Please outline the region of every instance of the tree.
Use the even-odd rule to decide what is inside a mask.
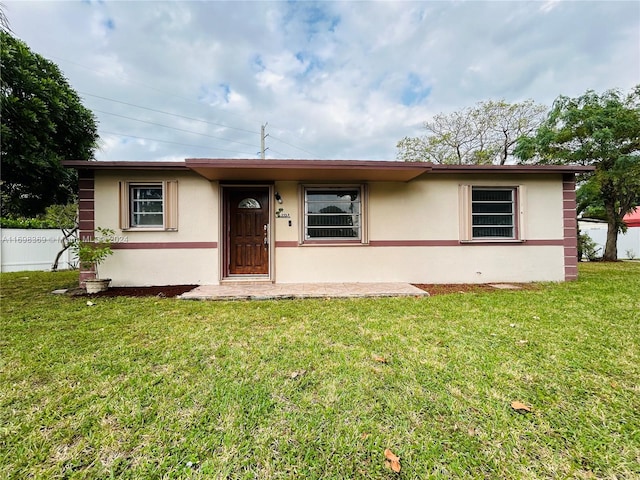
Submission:
[[[580,207],[597,212],[599,204],[609,225],[603,260],[617,261],[617,235],[626,228],[622,218],[637,205],[640,188],[640,84],[628,94],[624,95],[618,90],[609,90],[600,95],[590,90],[578,98],[557,97],[547,118],[534,135],[521,138],[516,149],[516,155],[524,162],[589,165],[595,166],[595,171],[579,189]]]
[[[503,100],[480,102],[474,107],[447,114],[436,114],[431,121],[423,123],[428,134],[421,137],[405,137],[397,143],[398,158],[405,161],[428,161],[441,164],[505,164],[512,158],[514,149],[519,137],[533,133],[541,123],[547,108],[530,100],[519,103],[510,104]]]
[[[582,183],[576,191],[577,209],[577,215],[588,218],[606,221],[606,214],[600,191],[599,185],[590,178],[588,180]]]
[[[78,95],[70,86],[56,65],[39,55],[32,52],[25,43],[13,37],[3,29],[0,33],[2,77],[0,83],[0,103],[2,115],[0,151],[1,155],[2,215],[33,216],[42,213],[48,205],[70,203],[76,190],[77,174],[75,170],[62,168],[61,161],[66,159],[87,160],[92,159],[98,138],[95,118],[91,112],[83,106]]]
[[[46,208],[44,219],[56,225],[61,231],[63,235],[61,242],[61,248],[56,255],[51,270],[58,271],[59,262],[64,252],[74,244],[77,238],[78,228],[78,203],[70,203],[66,205],[51,205]]]

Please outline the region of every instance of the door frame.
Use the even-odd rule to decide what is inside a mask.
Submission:
[[[274,185],[263,183],[221,183],[219,186],[219,203],[221,207],[219,219],[220,227],[220,277],[221,281],[245,281],[249,280],[262,281],[273,281],[274,267],[274,263],[273,259],[275,250],[274,225],[275,212],[273,199],[274,191]],[[267,191],[268,213],[268,225],[267,234],[269,241],[267,252],[268,257],[267,274],[230,274],[230,250],[231,242],[230,237],[229,212],[229,204],[226,197],[226,192],[234,190],[251,192],[249,191],[254,190]]]

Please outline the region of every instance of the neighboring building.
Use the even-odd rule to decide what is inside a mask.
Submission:
[[[389,161],[188,159],[184,162],[68,161],[65,165],[79,170],[80,235],[90,237],[97,226],[116,230],[115,252],[100,268],[102,277],[111,277],[115,286],[190,284],[216,284],[235,281],[264,281],[280,283],[349,282],[473,283],[551,281],[573,280],[577,277],[575,172],[591,171],[590,167],[558,166],[464,166]],[[91,272],[82,272],[81,279],[87,279]]]
[[[640,205],[631,212],[627,214],[623,217],[623,221],[624,221],[628,228],[640,227]]]
[[[640,258],[640,206],[626,215],[622,218],[628,227],[626,233],[618,233],[617,246],[618,259],[636,259]],[[596,255],[601,258],[604,252],[606,243],[608,226],[606,221],[584,218],[582,218],[578,221],[580,232],[588,235],[595,243]]]

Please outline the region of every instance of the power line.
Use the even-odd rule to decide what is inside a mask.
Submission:
[[[123,137],[145,140],[177,145],[182,146],[212,150],[225,151],[250,156],[250,153],[231,150],[215,147],[209,146],[195,145],[182,143],[152,138],[114,132],[106,131],[103,130],[102,133],[112,135]]]
[[[316,155],[309,151],[303,148],[290,143],[278,138],[273,136],[274,135],[270,135],[270,138],[280,142],[297,149],[309,154],[313,156],[313,157],[317,157]]]
[[[80,94],[116,103],[141,109],[153,112],[172,116],[216,126],[220,126],[226,128],[253,134],[258,134],[258,132],[242,128],[229,126],[227,125],[208,121],[175,113],[168,112],[138,105],[127,102],[85,92],[78,91]],[[309,154],[315,157],[313,153],[301,147],[295,145],[273,136],[270,133],[265,135],[263,131],[264,138],[268,137]],[[285,158],[288,156],[271,148],[270,150],[280,155]]]
[[[211,108],[213,106],[203,102],[194,100],[192,98],[184,97],[170,91],[166,91],[145,83],[133,80],[125,75],[118,74],[117,77],[128,83],[138,85],[150,90],[163,94],[165,96],[169,96],[180,99],[193,104],[207,106]],[[104,73],[87,66],[68,59],[52,55],[47,56],[71,64],[89,71],[101,77],[105,74]],[[246,115],[234,113],[235,112],[225,112],[225,114],[236,116],[247,120]]]
[[[282,143],[286,144],[304,151],[312,155],[312,153],[294,145],[274,137],[270,134],[265,133],[265,130],[268,124],[268,122],[261,126],[261,132],[260,136],[261,142],[261,149],[259,153],[262,159],[265,159],[265,153],[267,149],[279,155],[284,158],[291,157],[276,150],[271,147],[265,147],[265,141],[267,137],[269,137],[281,142]]]
[[[186,116],[178,114],[155,109],[134,104],[101,96],[85,92],[78,91],[78,93],[92,97],[101,99],[145,110],[177,117],[181,118],[200,122],[212,125],[224,127],[230,129],[241,131],[254,134],[257,134],[258,132],[245,129],[208,121],[196,118]]]
[[[255,134],[258,132],[236,127],[231,127],[226,125],[171,113],[162,111],[96,95],[84,92],[82,94],[146,110],[169,115],[200,122]],[[120,78],[123,79],[128,83],[140,85],[146,89],[155,91],[161,93],[166,96],[170,96],[198,105],[203,105],[203,102],[184,97],[171,92],[165,91],[154,86],[133,80],[122,75],[116,75]],[[92,72],[102,77],[103,73],[92,68],[68,59],[49,54],[48,56],[79,67]],[[234,143],[239,143],[244,145],[253,146],[245,143],[232,141],[217,137],[201,134],[164,125],[147,122],[129,117],[121,116],[132,120],[182,131],[211,137],[217,139]],[[270,136],[275,140],[302,151],[309,154],[314,157],[319,158],[315,154],[301,147],[285,141],[276,137]],[[246,119],[246,116],[232,112],[225,112],[225,114],[232,115]],[[106,112],[94,111],[110,115],[116,115]],[[205,106],[212,107],[211,105],[204,103]]]
[[[95,112],[118,117],[138,122],[175,130],[192,134],[206,137],[233,143],[241,144],[246,146],[255,147],[255,144],[250,144],[226,139],[219,137],[197,132],[192,131],[171,126],[148,121],[142,120],[127,116],[99,110],[92,110]]]
[[[291,158],[291,157],[286,155],[279,151],[272,148],[268,148],[269,152],[273,152],[277,154],[283,158]]]

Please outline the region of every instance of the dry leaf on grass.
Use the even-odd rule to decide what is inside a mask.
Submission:
[[[375,361],[380,363],[387,364],[388,362],[388,361],[384,356],[374,355],[373,358]]]
[[[299,371],[295,371],[290,374],[290,378],[293,379],[295,379],[302,376],[306,373],[306,370],[301,370]]]
[[[519,412],[531,412],[531,407],[528,406],[518,401],[514,401],[511,403],[511,407],[515,410]]]
[[[400,462],[400,458],[395,455],[390,449],[385,449],[384,453],[385,455],[385,462],[390,469],[395,472],[399,473],[401,469]]]

